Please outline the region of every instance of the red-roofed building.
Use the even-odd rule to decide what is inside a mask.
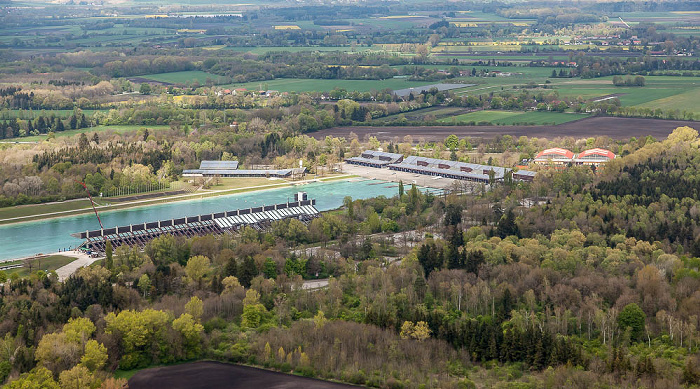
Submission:
[[[615,158],[617,156],[609,150],[598,148],[593,149],[587,150],[580,153],[574,159],[574,163],[582,165],[599,165],[607,162]]]
[[[572,163],[574,158],[574,153],[569,150],[561,148],[551,148],[541,152],[537,154],[534,160],[535,163],[544,164],[565,164]]]

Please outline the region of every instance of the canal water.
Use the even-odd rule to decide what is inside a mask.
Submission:
[[[271,205],[294,200],[294,193],[301,191],[307,192],[310,199],[316,199],[316,208],[322,212],[340,207],[345,196],[350,196],[354,199],[363,199],[380,196],[394,197],[398,192],[398,184],[384,181],[361,179],[350,179],[328,182],[318,182],[282,188],[167,203],[120,210],[99,212],[105,228],[202,214],[219,212],[264,205]],[[70,233],[99,229],[99,225],[93,213],[1,226],[0,227],[0,260],[30,256],[39,253],[48,253],[78,246],[83,240],[72,237]]]

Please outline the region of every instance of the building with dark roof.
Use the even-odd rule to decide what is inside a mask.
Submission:
[[[201,161],[199,169],[193,169],[183,170],[183,177],[190,177],[268,177],[285,178],[304,174],[307,168],[275,169],[238,169],[238,161]]]
[[[403,155],[401,154],[383,152],[379,151],[368,150],[363,152],[360,156],[348,158],[345,160],[347,163],[364,166],[379,168],[385,167],[393,163],[400,163],[403,159]]]
[[[507,175],[512,173],[512,177],[517,180],[532,181],[537,173],[525,170],[520,170],[516,172],[509,168],[445,160],[414,156],[410,156],[401,162],[388,165],[390,170],[394,170],[398,171],[463,180],[486,183],[502,181]]]

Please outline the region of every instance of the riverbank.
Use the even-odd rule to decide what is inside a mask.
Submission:
[[[350,174],[341,174],[343,175],[329,176],[297,181],[285,181],[270,184],[249,186],[231,189],[211,190],[202,190],[198,192],[131,201],[114,204],[96,206],[97,212],[125,209],[186,200],[201,199],[210,197],[255,191],[259,191],[306,184],[314,182],[328,182],[341,179],[351,178],[357,176]],[[46,220],[56,218],[92,213],[92,208],[88,206],[87,208],[44,213],[10,218],[0,219],[0,225],[8,225],[40,220]],[[70,200],[69,201],[74,202],[77,200]]]

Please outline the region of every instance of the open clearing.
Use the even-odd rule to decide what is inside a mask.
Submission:
[[[150,131],[157,130],[171,129],[169,125],[113,125],[108,126],[102,125],[93,127],[73,130],[68,130],[61,132],[55,132],[54,135],[56,138],[69,137],[83,133],[87,133],[91,134],[95,132],[99,133],[107,131],[110,131],[114,133],[119,134],[126,132],[138,130],[145,128]],[[40,135],[5,139],[4,142],[11,141],[34,142],[45,141],[48,137],[47,133]]]
[[[139,76],[139,78],[150,80],[166,84],[182,84],[191,83],[195,81],[202,85],[206,83],[208,79],[215,83],[223,82],[224,77],[202,71],[182,71],[178,72],[172,72]]]
[[[499,135],[524,136],[552,139],[558,137],[570,136],[575,138],[599,136],[608,136],[614,139],[626,139],[650,135],[658,139],[665,139],[676,127],[687,126],[700,130],[700,121],[687,121],[633,118],[603,117],[593,117],[558,125],[520,126],[461,126],[379,127],[337,127],[308,134],[317,139],[323,139],[327,136],[346,137],[353,131],[361,140],[366,136],[376,136],[379,140],[392,141],[396,138],[400,140],[407,135],[412,135],[414,142],[422,138],[428,141],[442,141],[452,133],[460,137],[493,138]]]
[[[507,125],[530,124],[536,125],[553,124],[560,124],[583,119],[589,116],[585,114],[562,113],[556,112],[541,112],[535,111],[531,112],[515,111],[495,111],[485,110],[459,115],[438,120],[443,123],[449,123],[472,122],[476,123],[483,122],[488,122],[499,125]]]
[[[255,388],[298,389],[334,389],[357,388],[357,386],[330,382],[286,374],[250,367],[210,361],[203,361],[164,367],[153,368],[140,371],[129,379],[129,388],[134,389],[166,388],[173,389],[225,388],[232,389]]]

